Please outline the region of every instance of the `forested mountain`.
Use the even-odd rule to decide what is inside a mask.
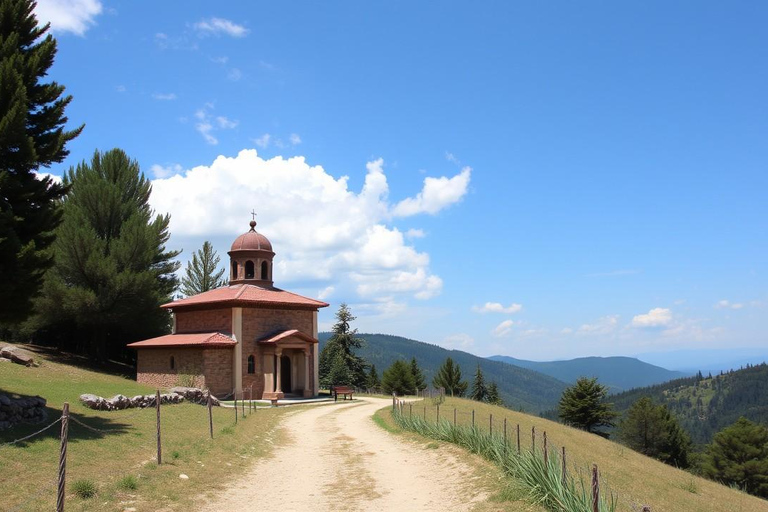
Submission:
[[[507,356],[490,356],[489,359],[499,361],[540,372],[567,383],[575,383],[579,377],[597,377],[600,383],[608,387],[610,392],[614,393],[634,388],[647,386],[685,377],[690,374],[670,370],[643,362],[637,359],[628,357],[587,357],[561,361],[539,362],[518,359]]]
[[[636,401],[643,396],[650,396],[656,404],[665,404],[679,418],[682,426],[689,432],[694,443],[703,444],[710,442],[714,434],[733,423],[743,416],[754,422],[768,425],[768,366],[764,363],[738,370],[713,376],[697,376],[675,380],[670,382],[649,387],[636,389],[611,396],[610,400],[614,403],[617,411],[623,413]]]
[[[562,382],[546,375],[530,370],[476,356],[462,351],[448,350],[438,346],[397,336],[378,334],[357,334],[366,341],[363,348],[357,352],[381,372],[398,359],[410,360],[414,356],[424,372],[427,382],[431,384],[434,374],[447,357],[451,357],[461,368],[463,378],[469,382],[479,363],[487,382],[496,381],[501,397],[507,406],[529,412],[537,412],[555,407],[566,385]],[[319,336],[321,350],[331,333],[322,332]]]

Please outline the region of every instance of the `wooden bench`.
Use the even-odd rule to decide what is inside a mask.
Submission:
[[[352,396],[354,391],[352,387],[346,386],[335,386],[331,389],[334,396],[334,401],[337,401],[340,394],[343,396],[343,400],[346,400],[346,397],[349,396],[349,399],[352,400]]]

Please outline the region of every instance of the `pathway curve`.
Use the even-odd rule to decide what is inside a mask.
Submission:
[[[282,425],[289,436],[289,441],[276,449],[272,456],[256,464],[238,481],[205,505],[201,510],[208,512],[231,510],[241,511],[350,511],[367,510],[390,511],[469,511],[475,503],[486,498],[484,494],[472,489],[473,469],[459,460],[447,450],[425,449],[427,441],[422,444],[411,442],[387,432],[375,424],[371,418],[375,411],[391,403],[385,399],[365,398],[348,404],[310,407],[286,416]]]

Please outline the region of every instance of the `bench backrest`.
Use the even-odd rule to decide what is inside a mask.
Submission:
[[[334,386],[333,388],[334,392],[341,393],[349,393],[353,392],[353,388],[352,388],[348,386]]]

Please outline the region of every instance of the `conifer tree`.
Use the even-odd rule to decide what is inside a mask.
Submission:
[[[347,365],[342,351],[338,350],[333,352],[329,367],[329,371],[327,379],[328,383],[328,387],[333,386],[348,386],[353,384],[352,375]]]
[[[627,412],[626,416],[619,424],[619,437],[622,442],[634,450],[674,466],[684,468],[689,467],[688,454],[690,447],[690,439],[677,420],[664,405],[654,405],[650,397],[643,397],[635,402]]]
[[[219,267],[220,258],[210,242],[206,240],[201,248],[194,253],[192,259],[187,264],[185,275],[181,281],[181,293],[186,296],[190,296],[194,295],[218,288],[227,283],[223,277],[225,269]]]
[[[377,389],[381,388],[381,381],[378,374],[375,364],[371,364],[370,369],[368,374],[367,387],[370,389]]]
[[[489,404],[496,405],[505,405],[499,394],[498,387],[495,381],[492,381],[488,386],[487,391],[486,400]]]
[[[756,424],[743,417],[737,421],[716,434],[712,442],[707,448],[702,465],[703,473],[708,477],[730,486],[734,485],[747,492],[768,499],[768,428],[762,425]]]
[[[454,363],[452,359],[448,357],[438,370],[433,379],[433,385],[436,389],[441,387],[445,389],[446,393],[450,393],[451,396],[463,396],[467,389],[468,383],[462,380],[462,375],[460,367]]]
[[[323,386],[330,386],[338,383],[329,380],[329,374],[336,352],[340,351],[343,359],[351,377],[351,385],[361,388],[365,387],[367,382],[366,370],[369,364],[363,359],[355,354],[355,350],[363,346],[364,340],[357,337],[357,330],[351,328],[351,323],[355,319],[346,303],[342,303],[335,316],[337,320],[332,329],[333,333],[325,345],[320,355],[319,363],[320,381]]]
[[[384,393],[389,394],[405,395],[413,392],[415,388],[415,382],[412,374],[410,365],[404,361],[398,359],[388,368],[383,372],[382,385]]]
[[[32,307],[32,300],[39,292],[45,272],[52,264],[52,254],[49,248],[55,238],[53,232],[61,219],[58,203],[66,188],[47,177],[41,178],[36,174],[40,169],[62,161],[68,154],[65,145],[82,131],[83,126],[71,131],[63,130],[68,118],[63,113],[73,97],[63,95],[64,87],[54,82],[42,82],[53,62],[57,50],[55,39],[48,33],[49,24],[39,27],[33,11],[35,4],[32,0],[0,0],[0,283],[0,323],[17,323],[28,317]]]
[[[485,401],[487,397],[487,391],[483,375],[479,363],[478,363],[473,383],[472,389],[470,393],[470,398],[474,400],[481,401]]]
[[[558,411],[560,418],[567,424],[593,433],[604,434],[596,430],[599,426],[615,426],[614,421],[616,414],[613,410],[613,404],[604,402],[607,395],[607,388],[597,382],[597,378],[580,377],[574,385],[567,388],[563,393],[559,402]]]
[[[419,366],[415,357],[412,358],[410,365],[411,370],[414,380],[414,386],[417,391],[425,389],[427,386],[425,378],[423,372]]]
[[[175,272],[180,265],[174,259],[179,252],[166,250],[165,245],[169,238],[169,215],[155,215],[148,203],[151,191],[151,182],[142,175],[137,162],[117,148],[103,153],[96,151],[90,162],[83,162],[65,174],[64,183],[69,189],[63,207],[63,221],[57,230],[55,265],[47,275],[41,296],[36,302],[36,315],[32,322],[38,327],[67,332],[71,340],[87,341],[87,345],[79,348],[100,360],[120,350],[126,342],[169,332],[169,315],[158,306],[170,300],[178,284]]]

